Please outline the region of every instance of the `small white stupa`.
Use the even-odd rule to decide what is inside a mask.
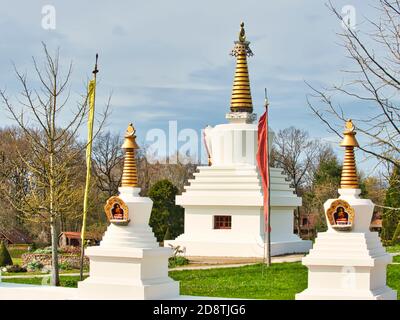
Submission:
[[[388,264],[392,262],[392,256],[386,252],[381,243],[378,233],[369,231],[374,205],[370,199],[361,199],[356,169],[354,153],[354,147],[358,147],[355,135],[354,127],[350,119],[346,124],[346,128],[341,146],[345,147],[345,154],[342,172],[340,194],[339,199],[330,199],[324,203],[325,212],[328,228],[326,232],[319,233],[313,248],[307,256],[303,258],[303,264],[309,268],[308,279],[308,289],[296,295],[296,299],[334,300],[363,299],[397,299],[397,292],[386,286],[386,269]]]
[[[200,166],[182,195],[176,197],[176,203],[185,208],[185,220],[184,233],[173,240],[165,241],[165,246],[184,246],[187,256],[251,257],[263,258],[265,250],[264,237],[263,199],[261,180],[256,163],[258,128],[254,123],[256,116],[253,111],[247,62],[247,56],[253,55],[246,40],[243,22],[238,39],[231,54],[237,58],[231,103],[231,111],[225,116],[229,123],[205,128],[205,142],[209,155],[209,166]],[[306,252],[311,248],[311,241],[303,241],[293,233],[293,210],[300,205],[302,199],[294,194],[293,190],[280,169],[271,168],[271,252],[273,256],[287,253]]]
[[[148,223],[152,208],[152,200],[146,197],[139,196],[140,189],[137,183],[137,172],[135,156],[135,149],[139,149],[135,139],[135,130],[130,123],[125,135],[125,140],[122,148],[126,151],[125,155],[122,181],[122,185],[119,189],[120,195],[109,198],[105,207],[107,217],[111,223],[108,228],[99,246],[90,247],[85,251],[90,260],[90,276],[85,280],[78,283],[77,299],[173,299],[179,297],[179,283],[168,277],[168,259],[172,253],[170,248],[160,247]]]

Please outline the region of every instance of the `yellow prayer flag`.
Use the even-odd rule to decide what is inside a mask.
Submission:
[[[88,89],[88,104],[89,108],[88,117],[88,137],[86,149],[86,164],[87,168],[86,175],[86,181],[84,197],[83,210],[83,216],[81,236],[82,245],[84,245],[85,237],[86,223],[86,219],[88,208],[88,201],[90,185],[91,171],[91,157],[92,151],[93,129],[94,118],[95,104],[95,100],[96,80],[94,79],[89,82]]]

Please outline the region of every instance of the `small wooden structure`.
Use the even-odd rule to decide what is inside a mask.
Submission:
[[[81,232],[67,232],[65,231],[60,233],[58,240],[58,244],[60,247],[69,246],[79,247],[81,244]],[[90,233],[86,233],[86,240],[89,240],[91,245],[99,244],[101,237],[95,235],[95,234],[88,232]]]

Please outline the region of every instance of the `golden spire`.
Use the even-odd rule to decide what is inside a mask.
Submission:
[[[250,42],[246,41],[246,37],[244,28],[244,24],[242,21],[241,25],[241,29],[239,33],[239,40],[235,42],[235,46],[230,55],[237,57],[236,66],[231,99],[231,104],[230,108],[232,112],[247,112],[252,113],[253,110],[251,93],[247,62],[247,56],[252,56],[253,54],[249,46]]]
[[[125,150],[124,164],[123,168],[122,183],[121,187],[138,187],[138,183],[137,170],[135,155],[135,149],[140,149],[136,142],[136,138],[135,133],[136,131],[131,122],[126,131],[125,135],[125,139],[123,144],[121,148]]]
[[[354,148],[359,146],[357,141],[355,137],[356,133],[354,130],[355,129],[352,120],[347,120],[345,126],[344,137],[340,145],[341,146],[345,147],[345,153],[343,165],[342,169],[341,182],[340,188],[344,189],[359,189],[359,187],[355,161]]]

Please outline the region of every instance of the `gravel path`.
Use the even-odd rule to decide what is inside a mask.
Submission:
[[[225,258],[224,257],[218,258],[214,258],[188,257],[190,261],[193,261],[190,265],[178,267],[169,270],[172,271],[187,270],[200,270],[204,269],[225,268],[239,267],[261,263],[263,259]],[[293,262],[299,262],[305,254],[294,254],[292,255],[272,257],[271,260],[272,263]],[[197,266],[194,264],[198,264]]]

